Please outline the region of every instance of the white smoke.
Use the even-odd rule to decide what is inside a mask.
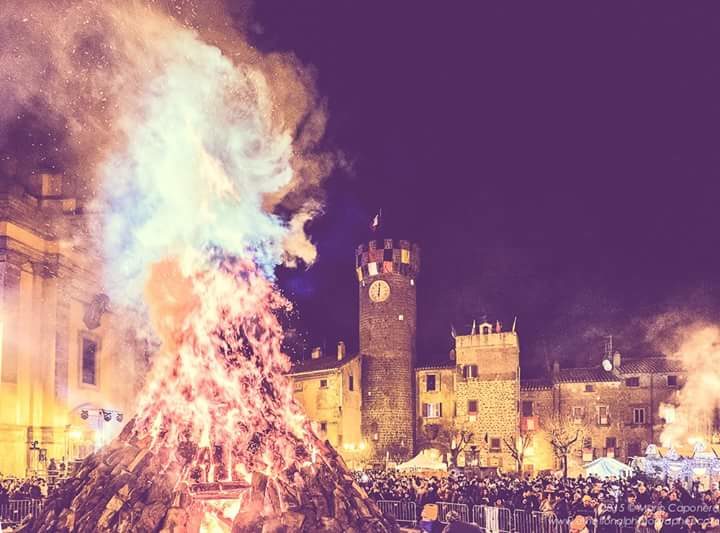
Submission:
[[[720,328],[713,325],[698,324],[691,326],[685,326],[679,349],[671,356],[681,359],[686,373],[686,380],[678,394],[677,405],[667,404],[660,405],[660,416],[666,418],[666,424],[660,439],[663,445],[683,446],[701,440],[707,441],[712,438],[713,426],[717,416],[717,410],[720,406]]]
[[[313,91],[311,78],[291,56],[261,54],[223,23],[210,27],[182,22],[154,2],[93,0],[57,2],[32,1],[4,7],[0,19],[0,37],[14,48],[0,60],[4,100],[0,106],[0,119],[11,122],[15,113],[38,104],[63,125],[75,172],[82,173],[81,183],[95,195],[91,210],[103,213],[103,228],[98,234],[106,259],[107,290],[115,302],[136,303],[141,300],[143,283],[152,262],[187,248],[219,247],[236,256],[251,254],[270,276],[275,265],[314,261],[316,250],[305,234],[303,225],[321,210],[318,201],[309,193],[330,170],[329,158],[314,151],[325,127],[324,109]],[[179,5],[190,14],[207,10],[209,3],[203,2],[193,11],[191,2],[173,2],[173,15]]]

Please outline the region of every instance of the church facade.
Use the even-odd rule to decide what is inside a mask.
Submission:
[[[20,185],[16,182],[5,184],[0,192],[0,399],[0,474],[24,476],[44,473],[51,458],[58,464],[81,458],[113,437],[130,417],[140,369],[108,299],[100,290],[101,264],[86,247],[87,218],[78,206],[78,201],[64,190],[62,176],[44,174],[33,176]]]
[[[566,460],[571,473],[590,460],[607,456],[625,460],[643,453],[648,444],[656,443],[684,382],[685,373],[680,361],[661,357],[624,358],[616,351],[589,368],[562,368],[556,362],[551,373],[542,379],[524,379],[520,369],[520,343],[517,331],[502,331],[498,323],[481,323],[468,335],[455,335],[455,347],[445,362],[429,366],[416,364],[416,291],[420,269],[420,248],[415,244],[405,240],[377,239],[361,245],[355,251],[359,309],[359,353],[348,358],[342,343],[336,356],[323,355],[317,349],[310,360],[295,364],[291,374],[298,398],[319,429],[352,465],[397,463],[426,448],[438,448],[451,462],[460,465],[495,466],[507,471],[537,472],[559,468],[561,460],[551,443],[553,435],[564,435],[575,441]]]

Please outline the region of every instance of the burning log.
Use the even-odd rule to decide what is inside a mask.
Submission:
[[[356,483],[338,453],[317,437],[293,399],[291,387],[284,373],[289,361],[280,350],[282,332],[274,311],[285,303],[272,285],[249,263],[234,260],[209,270],[204,262],[193,273],[181,272],[175,262],[160,263],[150,283],[157,293],[151,298],[161,316],[156,329],[163,332],[166,350],[157,361],[135,419],[128,423],[115,441],[85,460],[77,474],[55,492],[41,514],[22,531],[55,532],[169,532],[224,531],[233,533],[268,532],[394,532],[399,528],[387,519]]]

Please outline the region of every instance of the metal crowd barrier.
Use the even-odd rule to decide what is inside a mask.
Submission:
[[[491,506],[475,505],[472,510],[473,522],[485,531],[493,533],[510,533],[514,531],[513,526],[513,516],[510,509]]]
[[[569,533],[569,525],[572,519],[560,519],[553,515],[537,511],[513,510],[494,506],[476,505],[471,508],[465,504],[445,502],[434,502],[438,507],[438,521],[447,523],[446,516],[451,510],[458,513],[462,521],[475,523],[485,533]],[[376,501],[382,512],[391,515],[400,523],[415,526],[419,517],[415,502],[388,500]],[[603,531],[614,533],[633,533],[636,529],[631,526],[612,523],[603,525]],[[588,528],[591,533],[596,531],[598,524],[593,520],[589,520]]]
[[[468,505],[455,503],[443,502],[436,502],[439,511],[438,515],[438,519],[440,522],[447,523],[446,516],[450,511],[454,511],[458,513],[461,521],[467,522],[471,522],[470,510]]]
[[[42,509],[45,501],[41,499],[36,499],[34,500],[10,500],[9,503],[0,505],[0,524],[2,525],[19,523],[31,514],[38,514]]]
[[[414,527],[417,523],[418,516],[415,502],[407,501],[379,500],[375,502],[384,514],[392,515],[398,523],[408,524]]]

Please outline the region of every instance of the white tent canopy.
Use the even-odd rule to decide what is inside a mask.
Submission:
[[[592,476],[601,479],[605,479],[613,477],[618,478],[632,475],[632,468],[625,464],[613,458],[604,457],[595,460],[585,465],[584,466],[586,476]]]
[[[415,471],[426,470],[447,471],[447,465],[443,462],[441,453],[436,449],[427,449],[421,451],[418,455],[407,461],[398,465],[395,469],[402,471]]]

